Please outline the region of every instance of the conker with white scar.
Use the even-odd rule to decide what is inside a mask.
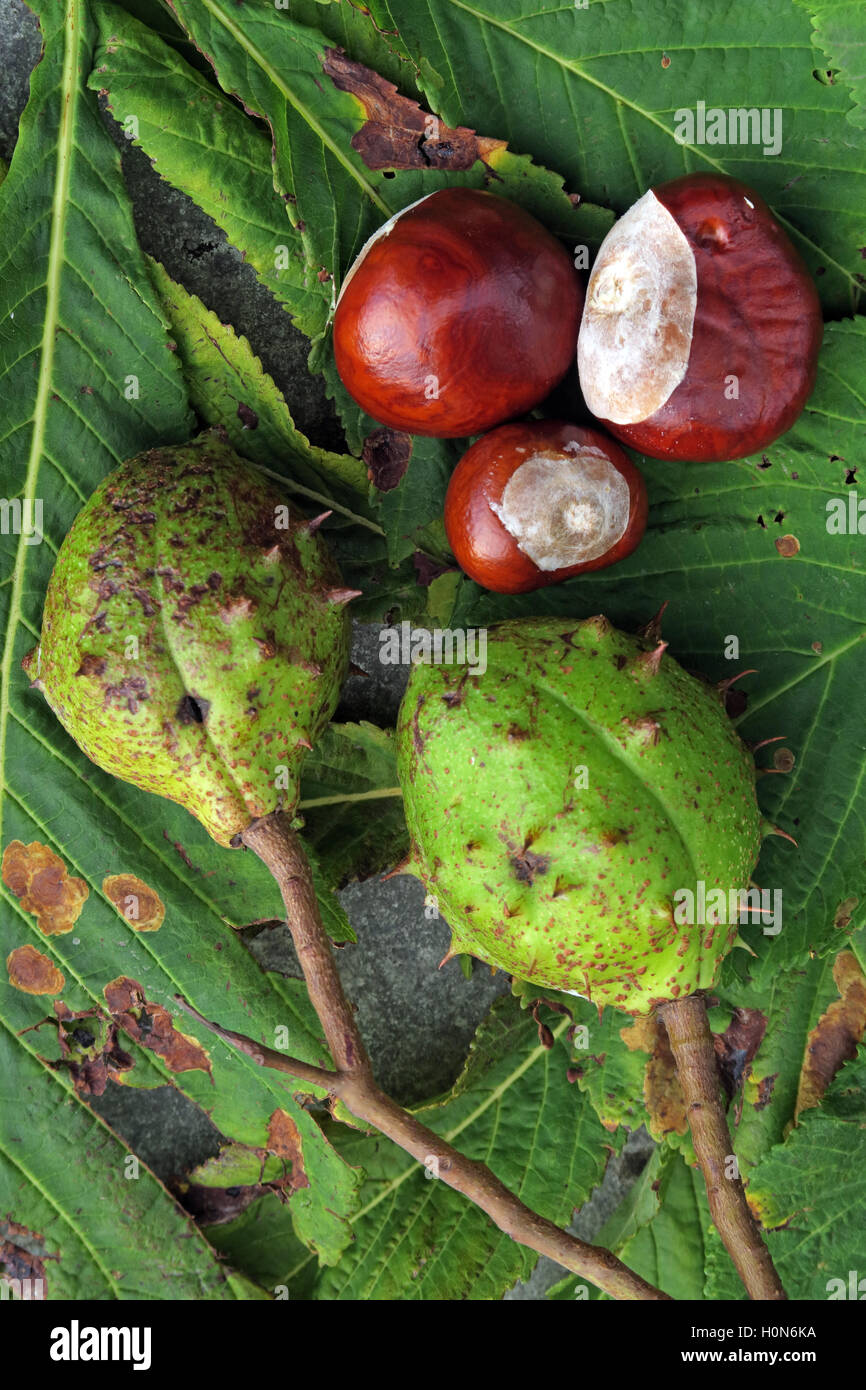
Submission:
[[[626,557],[637,547],[645,530],[648,504],[644,478],[616,443],[597,431],[557,421],[531,421],[500,426],[474,443],[455,468],[445,499],[445,527],[451,549],[464,572],[485,588],[500,593],[520,593],[556,583],[580,573],[607,567]]]
[[[803,261],[761,197],[736,179],[716,174],[691,174],[651,189],[617,222],[603,242],[590,277],[578,343],[580,385],[588,408],[616,437],[653,458],[728,461],[759,451],[791,427],[801,412],[813,387],[823,327],[818,295]]]

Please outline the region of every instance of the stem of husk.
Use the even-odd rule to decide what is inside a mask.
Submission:
[[[751,1300],[783,1300],[787,1297],[760,1230],[748,1206],[744,1188],[737,1167],[723,1103],[713,1041],[703,996],[695,994],[663,1004],[658,1011],[669,1038],[685,1100],[694,1149],[704,1177],[712,1219]]]

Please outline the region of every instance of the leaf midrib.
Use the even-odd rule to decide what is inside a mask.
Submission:
[[[79,0],[68,0],[64,28],[63,66],[60,83],[61,112],[51,212],[51,236],[48,251],[48,271],[45,281],[45,309],[36,396],[33,412],[33,428],[23,493],[24,497],[35,497],[44,440],[54,365],[54,345],[60,317],[60,284],[64,262],[64,248],[75,117],[78,104],[78,67],[80,23]],[[6,787],[6,735],[9,707],[9,691],[24,580],[24,564],[27,553],[26,538],[23,532],[18,538],[0,676],[0,786]],[[0,841],[2,837],[3,799],[0,795]]]

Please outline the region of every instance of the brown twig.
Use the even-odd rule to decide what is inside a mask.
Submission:
[[[195,1015],[220,1036],[237,1046],[259,1063],[327,1087],[360,1120],[379,1130],[428,1168],[434,1165],[440,1179],[478,1205],[505,1234],[597,1285],[614,1298],[624,1300],[665,1300],[669,1297],[623,1265],[611,1251],[582,1242],[524,1205],[484,1164],[470,1160],[394,1102],[378,1088],[350,1004],[345,995],[319,911],[306,854],[288,816],[278,811],[250,824],[241,839],[265,862],[280,888],[294,942],[312,1002],[319,1017],[337,1070],[331,1073],[295,1060]]]
[[[726,1166],[733,1153],[731,1138],[720,1094],[720,1085],[715,1053],[704,1000],[699,994],[664,1003],[658,1011],[668,1035],[685,1099],[694,1149],[704,1176],[712,1219],[751,1299],[758,1300],[783,1300],[787,1297],[759,1228],[750,1211],[740,1176],[726,1176]]]

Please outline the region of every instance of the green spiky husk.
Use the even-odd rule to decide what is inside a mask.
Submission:
[[[470,953],[518,977],[553,989],[570,990],[636,1014],[647,1012],[659,1002],[710,987],[739,930],[737,924],[683,925],[674,921],[673,896],[675,889],[746,889],[763,838],[752,757],[729,723],[720,693],[684,671],[671,657],[595,618],[579,622],[533,618],[504,623],[488,631],[486,672],[474,675],[464,666],[418,665],[413,669],[398,721],[398,769],[413,847],[409,870],[419,874],[453,931],[452,953]]]
[[[58,718],[90,759],[115,776],[185,805],[224,846],[254,819],[281,806],[295,809],[301,760],[332,715],[348,665],[349,619],[342,604],[328,601],[327,590],[341,581],[323,541],[273,487],[213,432],[183,446],[154,449],[123,463],[105,479],[81,511],[60,550],[47,592],[40,645],[24,664]]]

